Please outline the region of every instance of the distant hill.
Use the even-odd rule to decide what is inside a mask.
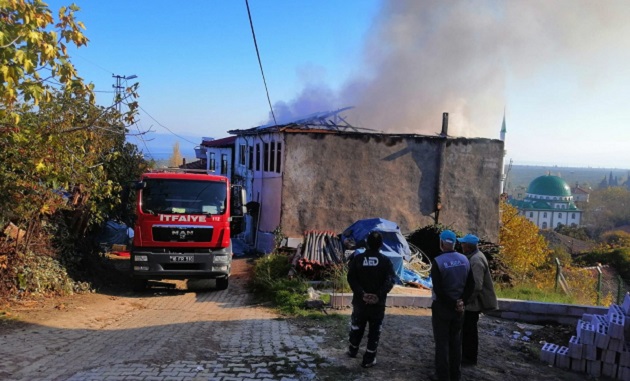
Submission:
[[[619,178],[620,183],[626,180],[630,172],[630,169],[610,168],[587,168],[569,167],[512,165],[508,174],[508,165],[505,170],[507,174],[506,185],[506,190],[509,195],[517,196],[520,193],[524,193],[532,180],[537,177],[549,174],[561,177],[566,180],[570,186],[574,186],[577,182],[583,187],[592,187],[594,190],[606,175],[607,179],[611,172],[613,176]]]
[[[136,145],[140,151],[144,154],[145,158],[152,159],[157,161],[162,160],[167,160],[172,156],[173,148],[176,142],[179,142],[179,147],[180,153],[190,161],[189,157],[195,159],[195,153],[194,148],[202,143],[202,137],[196,136],[182,135],[166,134],[150,133],[140,137],[131,135],[126,138],[128,142]]]

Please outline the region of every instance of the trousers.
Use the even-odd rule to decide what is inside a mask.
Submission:
[[[479,311],[470,311],[466,310],[464,314],[464,319],[462,333],[462,356],[463,360],[469,363],[476,364],[478,356],[478,344],[479,340],[478,335],[478,324],[480,313]]]
[[[433,301],[432,306],[432,323],[435,346],[435,362],[436,374],[440,381],[459,381],[461,376],[462,339],[461,339],[463,319],[464,314],[456,312],[452,306],[445,306],[438,301]]]
[[[351,323],[349,335],[350,344],[355,347],[359,347],[367,325],[369,324],[367,348],[368,351],[373,352],[377,350],[381,332],[381,328],[385,312],[385,306],[377,305],[353,305],[353,311],[351,315]]]

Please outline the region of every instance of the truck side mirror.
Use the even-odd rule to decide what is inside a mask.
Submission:
[[[233,185],[231,189],[231,215],[241,217],[247,213],[247,209],[245,205],[246,193],[245,189],[239,185]]]

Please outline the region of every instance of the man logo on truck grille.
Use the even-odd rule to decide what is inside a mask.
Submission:
[[[189,231],[183,230],[173,230],[172,233],[172,235],[178,236],[181,240],[185,239],[187,236],[191,236],[195,233],[191,230],[187,230]]]

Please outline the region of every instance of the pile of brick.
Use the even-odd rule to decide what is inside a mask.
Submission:
[[[626,294],[622,307],[614,303],[610,306],[606,315],[600,315],[584,314],[577,324],[576,329],[576,335],[571,337],[567,346],[550,343],[545,343],[542,348],[541,355],[542,361],[559,368],[586,373],[593,377],[608,377],[619,380],[630,381],[630,294]]]

